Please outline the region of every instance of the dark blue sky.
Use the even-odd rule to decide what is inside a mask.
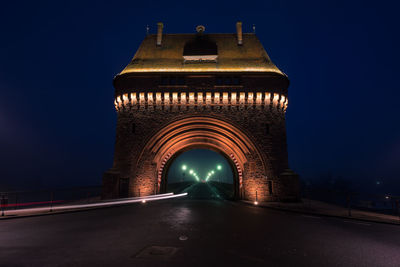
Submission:
[[[287,117],[288,146],[291,167],[304,177],[319,177],[328,173],[350,179],[359,184],[369,185],[379,178],[384,186],[399,186],[400,169],[399,80],[400,42],[398,13],[399,7],[395,1],[189,1],[182,2],[164,1],[87,2],[83,1],[6,1],[0,8],[0,137],[1,183],[16,187],[35,186],[92,185],[101,183],[102,173],[112,165],[116,115],[113,106],[112,78],[130,61],[145,34],[145,25],[149,24],[153,33],[157,21],[164,22],[166,32],[194,32],[195,26],[201,24],[206,25],[206,32],[235,32],[235,21],[242,20],[244,31],[251,32],[252,23],[256,25],[256,32],[274,63],[289,76],[291,81]]]

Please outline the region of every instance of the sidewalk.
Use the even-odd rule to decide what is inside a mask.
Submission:
[[[384,223],[395,224],[400,225],[400,220],[399,216],[389,215],[372,212],[368,211],[364,211],[355,209],[351,209],[351,216],[349,216],[349,209],[339,206],[319,201],[312,200],[306,199],[302,199],[302,202],[293,203],[271,202],[259,202],[256,206],[301,213],[315,215],[320,215],[324,216],[337,217],[349,219],[355,219],[365,221]],[[254,202],[248,201],[243,201],[244,203],[254,205]]]

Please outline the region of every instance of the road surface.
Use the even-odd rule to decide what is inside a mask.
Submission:
[[[190,266],[374,266],[400,266],[400,230],[398,226],[288,213],[221,200],[217,197],[206,199],[207,193],[212,196],[215,192],[202,183],[188,190],[192,198],[170,200],[63,214],[0,221],[0,266]]]

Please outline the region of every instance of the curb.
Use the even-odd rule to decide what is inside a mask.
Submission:
[[[267,206],[259,205],[255,205],[250,202],[240,201],[240,203],[250,206],[263,208],[281,211],[291,212],[293,213],[310,215],[328,217],[342,219],[354,220],[358,221],[367,222],[377,223],[384,224],[400,226],[400,221],[396,223],[396,222],[387,221],[381,220],[376,220],[368,219],[353,217],[344,216],[328,214],[315,212],[305,211],[295,210],[286,208]]]

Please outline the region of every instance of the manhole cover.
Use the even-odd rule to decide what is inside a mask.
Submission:
[[[179,237],[179,240],[184,241],[185,241],[189,238],[187,236],[183,235]]]
[[[167,259],[173,256],[179,249],[180,248],[173,247],[155,246],[151,246],[146,248],[145,248],[141,251],[134,257],[139,258],[143,258],[162,259]]]

